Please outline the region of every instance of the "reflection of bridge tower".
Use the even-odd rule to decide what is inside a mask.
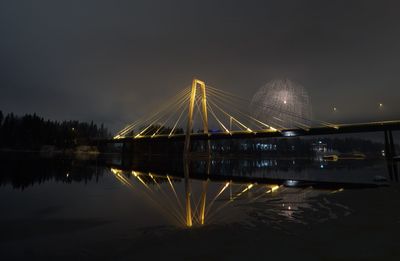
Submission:
[[[200,87],[201,95],[202,112],[203,128],[203,132],[208,135],[208,121],[207,112],[206,91],[206,87],[204,82],[197,79],[193,79],[189,103],[188,118],[186,135],[185,138],[184,151],[186,155],[190,152],[190,136],[193,130],[193,116],[194,108],[196,100],[196,93],[198,85]]]
[[[187,129],[185,137],[184,150],[184,159],[185,157],[184,167],[186,199],[186,224],[188,227],[192,227],[191,202],[191,189],[189,181],[189,165],[187,161],[190,151],[190,136],[193,130],[193,116],[194,108],[197,97],[196,98],[197,87],[200,86],[201,96],[202,115],[203,127],[203,133],[208,135],[208,121],[207,110],[206,91],[206,87],[204,82],[197,79],[193,79],[190,96],[189,105],[188,116]],[[203,190],[201,203],[200,216],[200,221],[203,226],[204,223],[206,190],[207,186],[207,180],[203,184]],[[208,152],[210,152],[210,144],[208,140]]]

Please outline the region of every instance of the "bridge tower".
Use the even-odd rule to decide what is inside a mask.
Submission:
[[[206,87],[204,82],[200,80],[196,79],[193,79],[192,83],[189,103],[188,118],[187,127],[184,146],[184,152],[186,157],[190,152],[190,136],[192,132],[193,128],[193,115],[196,98],[197,87],[200,87],[201,95],[201,99],[203,126],[203,130],[205,134],[208,134],[208,121],[207,110],[206,91]]]

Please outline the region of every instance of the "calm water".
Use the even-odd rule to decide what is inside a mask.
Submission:
[[[386,162],[382,160],[340,160],[335,162],[304,159],[206,159],[189,162],[165,158],[137,159],[127,161],[116,156],[84,157],[71,159],[61,158],[44,158],[37,155],[3,155],[0,170],[0,260],[91,260],[131,260],[135,258],[185,260],[264,260],[268,258],[320,260],[400,260],[399,234],[400,230],[400,188],[395,175],[388,175]]]

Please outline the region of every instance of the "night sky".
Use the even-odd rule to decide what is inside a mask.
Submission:
[[[308,90],[311,97],[315,117],[322,120],[343,122],[385,119],[400,119],[400,1],[297,1],[221,1],[213,0],[191,1],[149,1],[106,1],[2,0],[0,4],[0,110],[19,114],[35,112],[47,118],[60,120],[69,119],[102,122],[115,131],[191,83],[191,79],[195,76],[216,87],[250,99],[257,89],[269,81],[278,78],[288,78],[301,84]],[[334,105],[339,109],[335,116],[332,111]],[[380,101],[385,105],[383,110],[378,109]]]

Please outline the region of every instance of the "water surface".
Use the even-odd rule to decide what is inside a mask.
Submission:
[[[348,160],[333,162],[308,159],[204,159],[185,162],[180,159],[161,158],[141,159],[128,162],[114,155],[80,158],[51,157],[46,159],[33,154],[2,157],[0,172],[0,205],[1,209],[0,226],[0,250],[4,260],[82,259],[105,260],[131,260],[136,257],[156,260],[167,257],[177,260],[241,260],[245,259],[262,260],[269,258],[288,258],[326,260],[398,260],[400,253],[398,234],[400,230],[400,191],[396,176],[388,175],[385,160]]]

